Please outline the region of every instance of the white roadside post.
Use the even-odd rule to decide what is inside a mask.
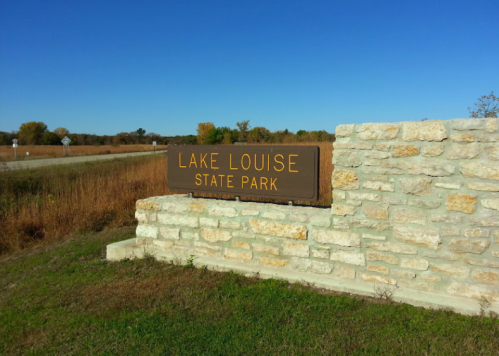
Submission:
[[[156,141],[154,141],[152,142],[154,149],[154,155],[155,153],[155,149],[157,144]]]
[[[65,154],[65,147],[67,147],[68,152],[68,156],[70,156],[69,144],[71,141],[66,135],[61,141],[63,144],[63,157]]]
[[[18,141],[17,139],[13,139],[12,142],[13,142],[13,146],[15,153],[15,160],[17,160],[17,153]]]

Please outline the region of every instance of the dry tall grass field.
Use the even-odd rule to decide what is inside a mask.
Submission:
[[[19,250],[31,245],[37,245],[64,238],[83,231],[99,231],[107,227],[114,227],[135,224],[134,214],[136,200],[148,197],[172,194],[180,192],[170,192],[167,188],[166,154],[65,166],[46,167],[38,169],[0,172],[0,255]],[[316,143],[320,148],[321,163],[319,200],[312,205],[331,206],[332,143],[328,143]],[[271,202],[269,199],[255,198],[247,200]],[[207,195],[216,198],[233,198],[235,197]],[[311,205],[309,201],[300,203]]]
[[[121,145],[117,146],[113,145],[91,146],[69,146],[70,156],[81,156],[119,153],[140,152],[153,150],[153,146],[143,144],[141,145]],[[61,145],[54,146],[36,145],[27,145],[17,147],[17,160],[52,158],[63,157],[63,146]],[[15,161],[15,154],[13,146],[0,146],[0,161]],[[163,150],[167,149],[167,145],[158,145],[155,150]],[[29,155],[25,154],[29,151]]]

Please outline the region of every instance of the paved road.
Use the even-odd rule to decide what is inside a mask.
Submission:
[[[74,163],[79,163],[89,161],[103,160],[107,160],[117,158],[123,158],[133,156],[149,155],[155,153],[152,151],[148,151],[146,152],[142,152],[120,153],[115,154],[95,155],[86,156],[66,157],[46,159],[39,159],[23,161],[5,162],[7,169],[18,169],[35,168],[53,165],[69,164]],[[163,154],[167,152],[167,150],[157,150],[155,154]],[[4,164],[0,163],[0,171],[5,167]]]

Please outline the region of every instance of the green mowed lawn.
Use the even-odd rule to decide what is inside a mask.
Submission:
[[[322,291],[277,280],[264,280],[159,262],[149,259],[133,261],[109,262],[105,260],[106,244],[134,237],[134,228],[124,228],[86,235],[44,249],[27,251],[10,256],[0,262],[0,355],[88,355],[92,354],[161,355],[214,355],[261,354],[360,355],[364,354],[401,355],[494,355],[499,354],[499,321],[494,317],[465,316],[449,311],[436,311],[367,298],[359,298]]]

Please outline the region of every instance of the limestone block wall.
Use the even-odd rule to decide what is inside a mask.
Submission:
[[[362,236],[360,251],[365,256],[365,267],[359,273],[362,280],[391,284],[420,291],[475,299],[486,298],[490,301],[499,301],[499,140],[498,119],[458,119],[446,121],[432,121],[346,125],[338,126],[334,145],[333,200],[332,210],[334,230],[351,232]]]
[[[459,310],[467,302],[473,302],[478,309],[477,300],[485,298],[499,309],[499,119],[458,119],[446,121],[430,121],[344,125],[337,126],[334,147],[333,204],[330,209],[195,198],[179,195],[148,198],[137,202],[136,217],[139,223],[132,249],[113,250],[108,245],[108,259],[125,258],[138,249],[155,253],[162,251],[181,256],[207,257],[212,266],[229,266],[233,269],[256,272],[271,271],[273,276],[296,280],[306,280],[336,289],[371,294],[375,285],[393,288],[395,298],[418,305],[451,306]]]
[[[326,243],[331,237],[331,215],[329,209],[231,201],[187,197],[182,194],[139,200],[136,205],[136,217],[139,222],[136,232],[138,245],[153,245],[159,248],[176,252],[181,256],[209,256],[227,260],[248,262],[256,267],[261,266],[279,267],[322,274],[328,274],[340,278],[355,278],[355,270],[347,265],[334,268],[333,257],[337,260],[349,257],[356,265],[362,262],[364,256],[358,255],[334,257],[331,246]],[[346,246],[355,245],[360,246],[360,236],[342,230],[340,244]]]

